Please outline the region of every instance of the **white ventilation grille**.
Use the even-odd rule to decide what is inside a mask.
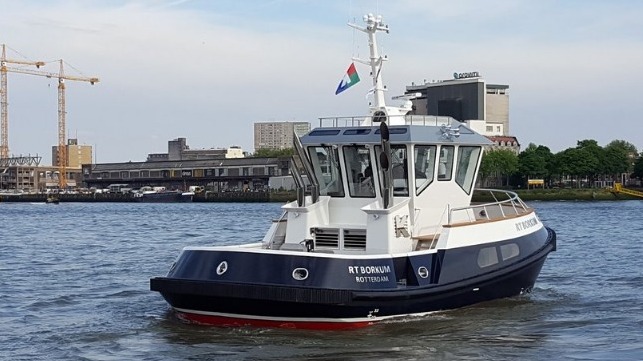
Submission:
[[[313,230],[315,243],[315,248],[326,249],[339,249],[339,229],[321,228],[316,228]]]
[[[343,241],[344,249],[359,250],[366,250],[366,230],[362,229],[343,229]]]

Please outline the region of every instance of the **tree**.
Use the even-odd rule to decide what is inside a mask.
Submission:
[[[518,170],[524,181],[524,178],[531,179],[546,179],[550,178],[550,165],[552,161],[553,155],[547,146],[537,146],[533,143],[530,143],[526,149],[518,155]]]
[[[643,151],[641,154],[636,160],[633,167],[633,176],[640,179],[643,179]]]
[[[495,179],[496,183],[501,186],[507,184],[510,176],[518,171],[518,157],[513,151],[506,149],[495,149],[484,153],[482,159],[479,173],[482,180],[483,184],[487,184],[491,179]]]
[[[596,140],[583,140],[577,142],[577,149],[585,151],[577,155],[590,157],[584,160],[580,159],[576,160],[577,164],[580,168],[577,170],[584,173],[577,173],[578,176],[587,176],[590,185],[594,183],[598,175],[606,174],[606,159],[605,150],[600,146],[598,144]]]
[[[605,149],[605,174],[613,177],[623,173],[628,173],[633,167],[629,160],[628,154],[626,150],[618,146],[610,146],[608,145]]]
[[[263,148],[265,149],[257,149],[253,155],[255,157],[265,158],[288,157],[293,155],[294,153],[294,149],[292,148],[280,149],[267,149]]]
[[[623,140],[614,140],[605,147],[607,160],[606,161],[609,167],[606,171],[607,174],[613,175],[621,173],[632,173],[634,166],[634,159],[636,159],[638,155],[638,149],[632,144]]]
[[[580,178],[585,177],[589,178],[591,174],[595,174],[596,170],[599,166],[599,162],[597,158],[588,147],[578,147],[576,148],[569,148],[556,155],[556,162],[559,173],[562,177],[564,175],[569,175],[576,179],[578,188],[581,186]]]

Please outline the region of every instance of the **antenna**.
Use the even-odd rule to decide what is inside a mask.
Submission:
[[[356,58],[352,59],[363,64],[371,66],[371,75],[373,82],[374,108],[382,108],[386,106],[384,95],[385,88],[382,83],[381,72],[382,63],[387,60],[387,57],[380,56],[377,47],[376,31],[390,32],[388,26],[383,23],[382,16],[369,13],[363,17],[366,27],[361,27],[352,23],[347,24],[351,27],[367,34],[369,38],[370,59],[368,61]]]

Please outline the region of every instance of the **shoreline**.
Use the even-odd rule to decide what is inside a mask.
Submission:
[[[531,201],[558,201],[562,200],[577,201],[608,201],[631,200],[643,200],[642,198],[621,193],[617,193],[611,188],[590,188],[592,189],[583,188],[579,189],[563,188],[557,189],[542,189],[520,190],[514,190],[522,200],[526,202]]]
[[[522,189],[512,191],[518,194],[521,199],[526,202],[535,201],[596,201],[643,200],[642,198],[620,193],[616,193],[610,188],[581,189],[562,188],[558,189],[532,189],[528,190]],[[230,192],[199,194],[195,195],[193,199],[194,203],[207,202],[279,202],[284,203],[296,200],[296,193],[292,191],[282,191],[278,192]],[[57,196],[60,202],[117,202],[122,203],[135,202],[134,198],[127,194],[62,194]],[[0,203],[9,202],[45,202],[49,195],[43,194],[22,194],[20,195],[0,195]],[[490,200],[484,197],[474,195],[473,201],[482,202]]]

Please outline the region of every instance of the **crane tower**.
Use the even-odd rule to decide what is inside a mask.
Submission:
[[[65,81],[65,80],[80,81],[88,82],[92,85],[100,81],[97,77],[85,77],[68,75],[64,75],[63,60],[59,59],[60,66],[58,74],[49,72],[20,68],[3,67],[3,71],[42,76],[49,78],[58,78],[58,143],[56,159],[59,173],[58,177],[59,183],[59,189],[65,189],[67,185],[67,179],[66,172],[67,162],[66,143],[65,139],[66,129]]]
[[[7,90],[7,64],[29,65],[33,65],[39,68],[45,65],[45,62],[39,61],[33,61],[9,59],[6,56],[6,45],[2,43],[2,50],[0,60],[0,159],[5,159],[9,157],[8,134],[8,113]]]

